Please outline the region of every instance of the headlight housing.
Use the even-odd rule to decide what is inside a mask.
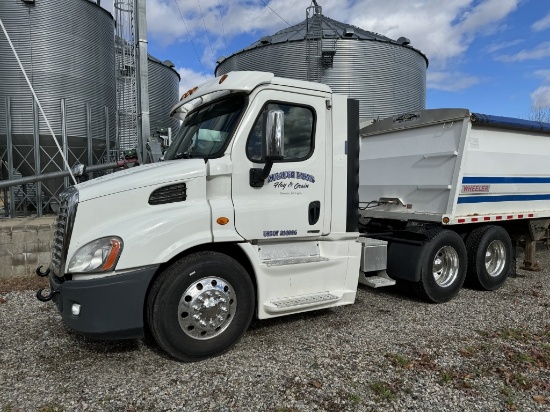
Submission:
[[[111,271],[115,269],[117,263],[123,248],[123,242],[121,238],[114,236],[102,238],[92,241],[78,249],[71,259],[67,271],[70,273],[93,273]]]

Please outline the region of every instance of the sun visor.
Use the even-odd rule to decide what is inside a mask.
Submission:
[[[225,95],[234,92],[241,92],[250,93],[257,87],[263,84],[269,84],[274,77],[273,73],[250,71],[237,71],[228,73],[195,87],[184,93],[180,101],[171,110],[170,115],[174,115],[177,112],[185,113],[190,111],[186,108],[179,110],[180,108],[185,106],[198,98],[204,98],[199,104],[203,104],[207,102],[205,99],[208,95],[208,102]],[[196,103],[193,103],[192,109],[198,106]],[[215,94],[213,97],[209,95]]]

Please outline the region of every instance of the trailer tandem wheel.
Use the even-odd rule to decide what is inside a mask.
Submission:
[[[466,246],[468,257],[468,265],[466,283],[468,285],[483,290],[496,290],[505,282],[511,270],[512,254],[512,245],[510,237],[505,229],[499,226],[488,225],[476,228],[469,234],[466,240]]]
[[[197,252],[175,262],[164,270],[154,282],[147,298],[146,316],[149,329],[159,347],[176,359],[184,361],[196,361],[223,353],[232,347],[246,331],[253,315],[255,296],[253,284],[247,272],[238,262],[224,254],[216,252]]]
[[[467,256],[464,243],[459,235],[452,231],[443,229],[430,229],[426,234],[430,240],[424,246],[423,252],[421,256],[420,281],[414,284],[414,290],[418,296],[430,302],[439,303],[447,302],[456,296],[459,292],[465,280]]]

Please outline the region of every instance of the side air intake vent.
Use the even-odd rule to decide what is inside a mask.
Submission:
[[[187,196],[186,195],[186,183],[177,184],[163,187],[157,189],[150,195],[148,204],[152,205],[156,205],[177,202],[185,201]]]

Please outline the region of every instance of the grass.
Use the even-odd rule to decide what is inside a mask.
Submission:
[[[411,366],[413,362],[407,357],[399,354],[389,353],[388,353],[384,356],[388,359],[396,366],[407,368]]]
[[[444,383],[449,383],[453,381],[454,379],[454,373],[451,371],[444,371],[441,375],[441,382]]]
[[[505,386],[501,388],[501,392],[504,396],[505,398],[504,400],[506,408],[510,410],[515,410],[517,409],[516,402],[516,395],[514,391],[509,387]]]
[[[500,336],[505,339],[524,341],[527,339],[527,335],[523,330],[510,328],[504,328],[499,331]]]
[[[467,357],[471,357],[475,352],[475,348],[471,346],[466,346],[459,351],[462,356]]]
[[[381,381],[377,381],[370,384],[370,388],[375,394],[375,395],[384,400],[388,401],[392,401],[396,399],[396,391],[388,383]]]
[[[518,372],[516,372],[512,374],[512,378],[511,382],[518,387],[525,390],[529,389],[533,386],[532,383],[529,378],[522,374]]]
[[[516,360],[520,362],[531,364],[535,364],[536,362],[536,360],[534,358],[527,354],[526,353],[518,352],[516,355]]]
[[[359,395],[354,393],[350,393],[348,397],[349,401],[354,405],[356,406],[360,404],[362,400],[362,399]]]

